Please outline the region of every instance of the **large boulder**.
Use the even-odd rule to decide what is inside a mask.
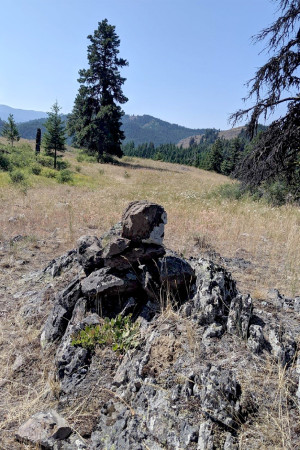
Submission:
[[[77,243],[77,258],[79,263],[87,274],[91,273],[94,270],[103,267],[102,250],[102,245],[100,240],[95,236],[90,236],[81,236]]]
[[[161,245],[164,237],[164,226],[167,222],[167,214],[163,207],[157,204],[146,201],[134,201],[129,204],[124,213],[122,219],[122,237],[129,239],[135,242],[140,242]]]

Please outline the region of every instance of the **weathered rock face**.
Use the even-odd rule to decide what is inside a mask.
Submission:
[[[138,242],[148,243],[160,245],[162,244],[164,236],[164,226],[167,222],[167,215],[162,206],[146,201],[136,201],[129,204],[122,217],[122,237]]]
[[[98,412],[93,426],[82,432],[86,439],[82,441],[75,432],[62,438],[58,445],[56,435],[46,432],[48,425],[43,425],[46,434],[37,439],[34,433],[21,430],[17,438],[58,450],[118,448],[126,450],[159,449],[212,449],[237,450],[241,425],[257,407],[255,385],[245,383],[245,373],[260,364],[264,364],[266,356],[274,359],[286,370],[290,370],[296,380],[293,396],[300,405],[300,382],[297,390],[300,367],[300,358],[297,354],[296,336],[288,321],[281,325],[271,322],[269,313],[255,310],[251,297],[240,293],[230,274],[223,268],[203,258],[185,260],[162,246],[163,226],[166,222],[166,214],[161,206],[146,202],[132,202],[123,215],[123,221],[101,237],[85,237],[78,240],[77,259],[84,271],[55,296],[53,307],[44,327],[41,338],[43,346],[55,342],[57,346],[54,361],[56,376],[60,384],[59,412],[76,401],[86,401],[86,408],[95,392],[93,413]],[[120,358],[110,349],[95,351],[72,344],[73,336],[87,326],[92,327],[103,324],[103,317],[113,318],[120,314],[124,317],[130,314],[140,326],[139,344]],[[298,300],[286,299],[275,291],[271,294],[277,311],[297,312]],[[51,267],[59,267],[60,263],[53,261]],[[103,392],[109,393],[104,399]]]

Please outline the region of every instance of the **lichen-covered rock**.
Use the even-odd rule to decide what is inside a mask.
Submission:
[[[249,328],[249,335],[247,343],[248,347],[253,353],[260,354],[263,350],[265,347],[265,340],[262,327],[259,325],[252,324]]]
[[[72,432],[72,430],[65,419],[58,414],[54,409],[46,412],[39,412],[33,415],[28,421],[21,425],[16,434],[16,438],[23,443],[35,445],[47,449],[52,449],[57,441],[66,439]]]
[[[132,272],[128,272],[121,277],[119,277],[111,273],[110,268],[106,267],[96,271],[92,273],[86,278],[81,281],[81,287],[83,295],[89,297],[95,297],[101,295],[106,295],[115,296],[126,291],[128,293],[138,289],[139,285],[136,275]]]
[[[78,265],[77,255],[77,251],[74,249],[72,249],[65,254],[57,258],[52,260],[43,270],[44,273],[50,273],[53,278],[57,277],[57,276],[61,275],[62,271],[66,270]]]
[[[253,303],[250,295],[238,295],[232,299],[230,306],[227,322],[227,331],[231,334],[235,334],[239,336],[243,339],[247,339],[248,335],[248,331],[250,320],[252,315],[253,307]]]
[[[140,242],[161,245],[164,237],[164,226],[167,222],[167,215],[163,207],[157,204],[146,201],[135,201],[130,203],[123,214],[122,221],[122,237],[129,239],[135,242]]]
[[[102,248],[101,241],[95,236],[83,236],[78,239],[77,245],[77,258],[79,263],[87,274],[91,273],[94,270],[103,267]]]
[[[195,318],[197,317],[200,324],[225,323],[228,315],[231,301],[238,293],[235,282],[232,278],[230,273],[226,271],[223,267],[216,265],[210,261],[201,258],[198,260],[189,260],[190,264],[195,271],[196,279],[195,293],[192,304],[192,311],[188,314],[192,314]]]

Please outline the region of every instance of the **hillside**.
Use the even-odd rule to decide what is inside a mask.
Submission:
[[[196,134],[202,134],[208,129],[191,129],[176,124],[172,124],[149,115],[136,116],[124,114],[123,119],[123,127],[126,137],[124,143],[132,141],[137,145],[147,142],[153,142],[155,146],[162,144],[171,143],[175,144],[180,140]],[[35,139],[37,128],[41,128],[42,134],[45,130],[44,125],[47,115],[45,112],[30,111],[14,109],[4,105],[0,105],[0,132],[1,130],[1,119],[6,120],[9,113],[12,113],[16,122],[18,122],[18,127],[21,137],[27,139]],[[66,120],[67,116],[63,114],[63,119]],[[2,116],[1,113],[1,106],[2,108]]]
[[[233,139],[239,136],[242,131],[245,130],[245,126],[240,126],[242,127],[231,128],[233,129],[219,131],[218,136],[220,138],[227,140]],[[191,138],[195,144],[199,144],[203,138],[203,134],[198,134],[200,135],[194,135],[180,140],[177,144],[178,148],[179,147],[186,149],[190,147]]]
[[[0,380],[0,448],[6,450],[20,450],[39,447],[16,443],[15,436],[22,424],[39,411],[57,410],[71,425],[71,437],[61,443],[61,450],[108,448],[142,449],[144,441],[148,448],[197,449],[204,438],[213,440],[215,448],[297,448],[298,409],[295,405],[299,375],[295,371],[295,337],[299,328],[298,300],[294,298],[299,292],[299,211],[291,205],[275,208],[248,198],[237,200],[226,196],[226,188],[232,181],[223,176],[190,167],[134,158],[123,158],[118,166],[79,162],[73,150],[65,155],[74,173],[74,183],[62,184],[44,175],[31,175],[27,187],[10,184],[8,172],[0,172],[1,215],[0,220],[0,323],[1,333],[0,362],[2,369]],[[107,345],[92,350],[70,344],[70,336],[85,326],[102,323],[99,315],[107,313],[106,293],[111,308],[121,308],[125,292],[127,313],[141,306],[144,314],[136,319],[142,333],[135,348],[134,328],[126,329],[133,347],[128,354],[114,351]],[[133,236],[119,238],[117,227],[100,241],[106,245],[105,261],[99,260],[99,237],[119,221],[130,201],[145,199],[162,205],[168,215],[166,227],[156,226],[155,238],[164,237],[163,244],[174,253],[166,253],[166,262],[174,262],[169,273],[160,259],[164,251],[159,245],[130,243]],[[173,289],[172,296],[157,295],[157,288],[157,267],[161,268],[165,285]],[[95,237],[81,240],[83,250],[92,243],[93,252],[81,252],[80,262],[74,258],[77,241],[82,235]],[[91,280],[98,277],[107,292],[96,300]],[[117,270],[107,274],[107,266],[97,270],[97,264],[117,264]],[[179,293],[184,295],[182,309],[175,308]],[[91,276],[88,281],[83,269],[88,263]],[[62,328],[53,329],[61,323],[61,312],[66,318]],[[278,288],[283,295],[268,290]],[[123,443],[127,433],[130,444]]]

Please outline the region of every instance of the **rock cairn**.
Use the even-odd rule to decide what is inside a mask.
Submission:
[[[289,322],[280,326],[271,322],[268,313],[254,311],[251,297],[238,292],[235,281],[224,268],[202,258],[187,261],[163,247],[164,227],[167,222],[167,214],[162,206],[146,201],[137,201],[129,204],[122,217],[122,221],[101,237],[85,235],[79,239],[77,249],[51,263],[45,271],[57,276],[63,268],[79,263],[79,273],[67,287],[56,294],[53,306],[41,335],[42,348],[56,345],[55,368],[60,385],[59,409],[63,412],[65,405],[77,398],[90,398],[91,392],[98,387],[112,393],[114,397],[101,402],[97,422],[88,433],[85,429],[86,440],[81,440],[55,411],[38,413],[18,430],[17,440],[62,450],[116,448],[128,450],[157,449],[237,449],[239,428],[257,408],[255,392],[243,392],[239,376],[257,364],[258,358],[269,355],[297,378],[300,362],[295,366],[297,348],[295,334]],[[113,360],[105,354],[100,357],[86,348],[72,345],[72,336],[86,327],[100,324],[103,317],[113,318],[120,314],[124,316],[132,314],[132,319],[139,322],[142,336],[139,346],[125,355],[122,360]],[[169,302],[176,311],[175,319],[160,314]],[[297,311],[299,300],[289,302],[288,306]],[[56,426],[48,432],[50,418]],[[300,397],[300,384],[295,396]]]

